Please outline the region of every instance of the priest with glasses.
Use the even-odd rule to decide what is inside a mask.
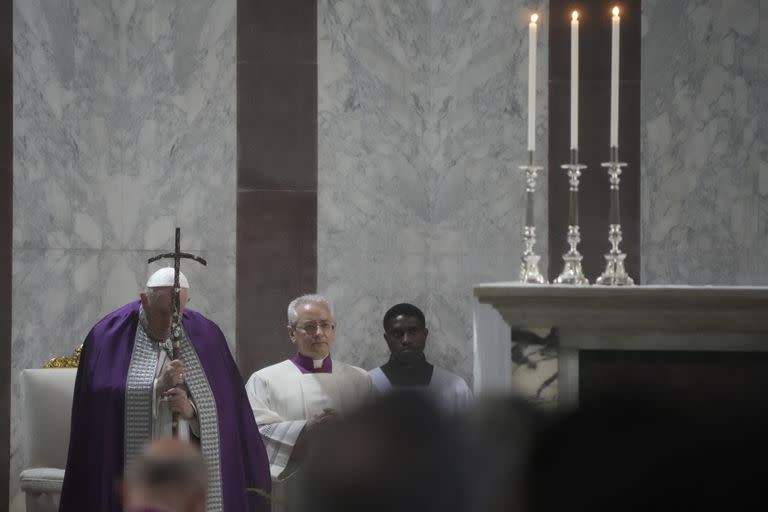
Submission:
[[[331,303],[325,297],[318,295],[305,295],[292,300],[287,309],[287,332],[290,342],[296,346],[296,354],[289,359],[255,372],[246,383],[247,394],[270,461],[270,470],[273,481],[272,510],[299,510],[300,500],[297,474],[313,440],[320,431],[333,425],[335,420],[374,395],[371,380],[366,371],[331,358],[331,350],[337,333]]]

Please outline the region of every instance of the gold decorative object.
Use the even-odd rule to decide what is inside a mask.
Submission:
[[[79,364],[82,348],[82,344],[76,348],[72,356],[58,357],[50,359],[45,365],[44,368],[77,368]]]

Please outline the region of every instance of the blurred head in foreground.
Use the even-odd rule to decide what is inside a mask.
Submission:
[[[324,432],[323,442],[317,442],[307,461],[303,477],[304,499],[302,510],[317,512],[348,510],[420,512],[466,511],[465,467],[456,428],[453,422],[444,421],[437,407],[423,394],[405,391],[393,391],[368,404],[343,420],[332,431]]]
[[[143,451],[129,466],[125,475],[123,488],[124,506],[126,512],[205,512],[208,473],[201,454],[197,446],[169,438],[157,440],[147,445]]]
[[[460,463],[473,469],[470,482],[472,510],[488,512],[520,511],[523,504],[523,484],[526,470],[530,457],[531,442],[544,418],[544,414],[524,399],[514,396],[486,395],[475,402],[472,407],[459,423],[462,429],[462,437],[466,454]]]
[[[597,401],[560,415],[535,435],[525,484],[526,512],[560,511],[566,508],[602,511],[694,510],[705,507],[726,510],[746,510],[748,502],[761,496],[762,473],[752,468],[760,467],[766,456],[765,430],[767,426],[764,409],[741,406],[736,399],[725,403],[693,404],[688,401],[653,400],[640,396],[625,395]]]

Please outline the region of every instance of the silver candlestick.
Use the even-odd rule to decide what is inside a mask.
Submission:
[[[536,188],[536,182],[538,173],[544,167],[534,165],[534,151],[528,151],[529,157],[529,165],[519,166],[519,169],[525,171],[526,179],[526,217],[523,232],[525,248],[522,257],[520,273],[520,280],[522,283],[537,284],[543,284],[547,282],[539,271],[538,264],[541,257],[534,252],[534,248],[536,241],[536,231],[534,219],[534,196]]]
[[[569,194],[569,214],[567,240],[570,247],[568,252],[563,255],[564,267],[562,272],[555,281],[556,284],[588,285],[589,281],[583,274],[581,262],[583,257],[579,252],[577,247],[580,242],[579,213],[578,197],[580,172],[588,166],[578,163],[578,149],[571,149],[570,163],[560,166],[567,171],[570,185]]]
[[[619,161],[618,154],[618,147],[610,147],[610,161],[601,164],[601,166],[607,168],[610,182],[609,238],[611,249],[605,256],[606,262],[606,269],[596,281],[598,285],[628,286],[634,284],[633,279],[626,272],[624,262],[626,255],[619,248],[622,238],[622,233],[620,220],[619,195],[620,177],[622,170],[627,164]]]

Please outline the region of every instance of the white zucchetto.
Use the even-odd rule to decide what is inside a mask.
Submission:
[[[174,286],[174,267],[164,267],[153,273],[149,278],[146,284],[146,288],[170,287]],[[179,287],[187,289],[190,287],[187,279],[182,272],[179,272]]]

